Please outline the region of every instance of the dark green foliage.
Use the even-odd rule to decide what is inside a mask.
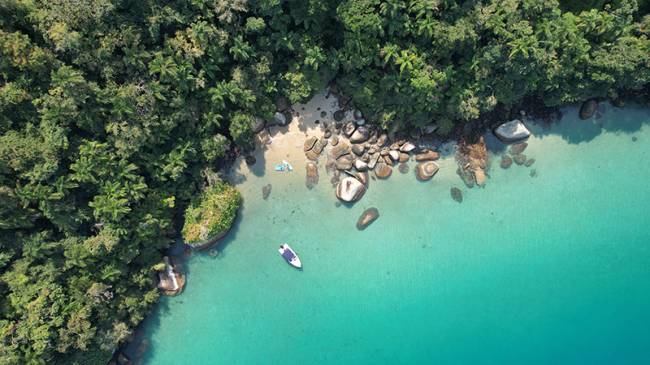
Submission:
[[[178,0],[174,1],[88,0],[0,1],[0,335],[0,364],[103,363],[157,301],[155,269],[178,228],[172,224],[202,187],[206,169],[220,166],[228,153],[251,150],[254,118],[272,119],[279,95],[295,102],[303,100],[333,80],[369,120],[390,128],[410,128],[437,122],[442,133],[502,106],[509,109],[529,96],[552,106],[632,91],[647,90],[650,79],[650,6],[647,0],[573,1],[543,0],[406,0]]]

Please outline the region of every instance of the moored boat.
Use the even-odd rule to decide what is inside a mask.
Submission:
[[[302,265],[300,259],[293,249],[287,244],[285,243],[281,245],[278,251],[283,258],[291,265],[297,268],[302,268]]]

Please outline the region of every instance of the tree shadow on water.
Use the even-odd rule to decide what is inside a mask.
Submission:
[[[535,123],[531,125],[531,132],[536,136],[542,138],[548,135],[559,135],[564,140],[571,144],[577,144],[591,141],[600,135],[605,132],[632,134],[640,130],[644,124],[650,123],[650,108],[637,105],[631,105],[621,108],[614,107],[609,103],[603,102],[600,105],[596,114],[591,118],[584,120],[579,119],[579,107],[575,106],[566,107],[562,109],[563,116],[560,120],[549,125],[539,124]]]

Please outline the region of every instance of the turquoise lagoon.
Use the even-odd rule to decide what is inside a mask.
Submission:
[[[305,187],[303,167],[289,174],[274,173],[271,161],[260,161],[262,167],[254,173],[236,175],[245,200],[239,219],[215,258],[205,253],[194,254],[186,265],[189,282],[182,296],[165,298],[143,328],[149,345],[143,364],[416,364],[650,364],[650,110],[632,107],[619,110],[608,105],[601,120],[579,121],[575,107],[565,109],[562,121],[549,127],[532,125],[534,136],[524,154],[537,160],[531,168],[515,165],[504,171],[497,163],[504,146],[490,138],[493,157],[486,188],[467,189],[457,177],[452,157],[441,160],[441,171],[428,183],[417,182],[412,170],[404,176],[395,170],[389,181],[371,181],[367,195],[355,205],[337,207],[330,180],[321,166],[320,182],[312,191]],[[305,263],[303,272],[292,269],[276,254],[279,243],[290,242]],[[377,206],[382,216],[363,232],[356,231],[355,222],[364,209]],[[462,189],[465,200],[459,205],[449,197],[453,185]],[[268,200],[262,200],[261,188],[271,182],[273,190]]]

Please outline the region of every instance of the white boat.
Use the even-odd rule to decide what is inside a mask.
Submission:
[[[285,243],[281,245],[278,251],[283,258],[291,265],[297,268],[302,268],[302,265],[300,259],[293,249],[287,244]]]

